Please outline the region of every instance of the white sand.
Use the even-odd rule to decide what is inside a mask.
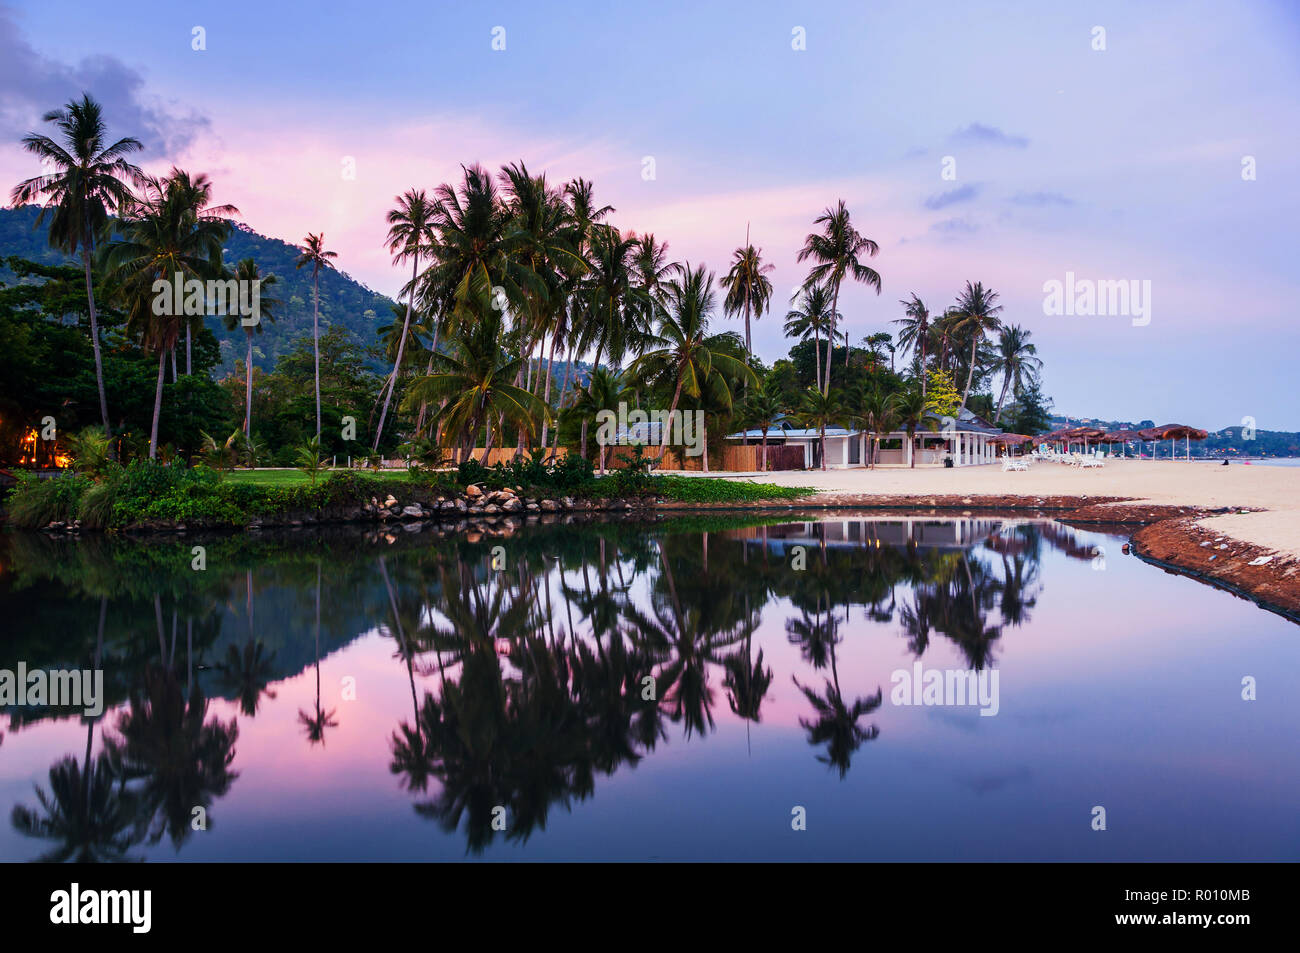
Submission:
[[[1213,507],[1260,508],[1269,512],[1219,516],[1200,521],[1202,526],[1249,543],[1300,558],[1300,468],[1171,461],[1113,460],[1100,469],[1081,469],[1054,463],[1034,463],[1028,472],[1004,472],[998,464],[962,468],[920,467],[913,470],[893,466],[870,469],[791,471],[749,475],[738,478],[784,485],[812,486],[825,493],[901,495],[944,495],[1101,496],[1125,497],[1162,504]]]

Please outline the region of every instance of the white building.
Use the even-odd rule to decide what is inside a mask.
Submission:
[[[923,428],[917,431],[910,442],[905,431],[897,430],[881,435],[875,459],[876,465],[940,465],[949,457],[956,467],[994,463],[997,458],[997,447],[989,441],[1003,432],[964,408],[955,420],[949,417],[945,423],[931,415],[937,430]],[[825,432],[826,468],[849,468],[867,465],[870,435],[866,430],[852,427],[828,427]],[[767,445],[793,445],[803,447],[806,468],[820,468],[821,434],[815,429],[778,426],[768,430]],[[763,438],[762,430],[749,430],[728,435],[726,439],[749,445],[761,445]]]

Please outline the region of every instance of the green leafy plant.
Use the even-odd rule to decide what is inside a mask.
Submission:
[[[112,441],[100,428],[89,426],[66,439],[66,445],[73,464],[73,469],[92,478],[98,478],[114,465],[112,458]]]
[[[295,456],[295,466],[309,476],[313,487],[322,470],[326,469],[321,452],[320,440],[318,436],[313,436],[297,449]]]
[[[228,436],[224,442],[220,443],[205,431],[200,431],[202,439],[202,446],[199,455],[204,464],[224,476],[224,472],[236,465],[241,447],[242,435],[241,431],[235,430]]]
[[[9,499],[9,518],[13,525],[23,528],[40,528],[56,521],[67,521],[76,515],[81,498],[93,485],[89,478],[81,474],[65,473],[46,479],[35,474],[20,472],[17,476],[18,481]]]

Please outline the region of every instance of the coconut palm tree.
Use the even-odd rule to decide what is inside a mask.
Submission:
[[[820,338],[824,332],[828,336],[834,333],[834,326],[840,317],[839,313],[833,309],[831,289],[827,284],[818,283],[804,288],[799,302],[787,312],[783,333],[788,337],[795,337],[806,341],[809,336],[813,336],[817,387],[822,380]]]
[[[994,373],[1001,373],[1004,378],[994,420],[995,425],[999,424],[1004,403],[1009,387],[1014,396],[1019,396],[1024,386],[1035,381],[1043,362],[1036,355],[1036,345],[1030,342],[1031,332],[1018,325],[1008,325],[1001,328],[994,368]]]
[[[377,452],[385,424],[389,406],[401,369],[417,288],[417,276],[421,259],[428,254],[436,239],[433,229],[434,208],[424,190],[411,189],[396,199],[396,206],[387,213],[386,219],[390,227],[387,238],[387,247],[396,265],[410,259],[412,266],[412,277],[407,287],[408,299],[401,335],[399,339],[392,376],[385,391],[382,409],[372,444],[372,453]]]
[[[821,234],[811,233],[806,236],[804,245],[796,257],[799,262],[811,259],[818,263],[809,272],[805,287],[818,283],[828,283],[832,290],[831,314],[838,312],[838,298],[842,282],[846,276],[874,288],[879,295],[881,288],[881,276],[872,268],[861,263],[860,256],[873,257],[878,253],[878,243],[861,235],[853,225],[845,203],[841,198],[835,208],[826,208],[813,224],[822,226]],[[828,392],[830,384],[830,366],[834,332],[832,324],[832,337],[828,339],[826,375],[821,387],[824,394]],[[846,348],[846,367],[848,360],[848,348]]]
[[[746,245],[734,250],[732,268],[721,280],[721,285],[728,291],[723,304],[725,314],[734,315],[743,312],[745,321],[745,343],[747,359],[752,357],[750,320],[751,310],[756,320],[768,308],[773,291],[771,281],[767,276],[776,266],[762,263],[761,251],[749,243],[747,226]]]
[[[898,334],[898,345],[905,353],[914,352],[918,359],[918,369],[922,396],[924,396],[926,380],[926,348],[930,333],[929,310],[914,292],[909,300],[899,300],[905,309],[905,317],[891,322],[903,325]]]
[[[549,412],[540,399],[518,384],[518,373],[524,359],[507,352],[501,341],[502,316],[495,311],[474,322],[463,326],[451,338],[450,353],[435,353],[432,373],[411,383],[402,407],[407,410],[423,401],[442,405],[431,421],[442,435],[442,446],[459,448],[458,459],[469,459],[477,434],[486,426],[486,448],[490,451],[497,428],[492,425],[499,420],[501,432],[511,427],[524,427],[530,438]]]
[[[259,311],[257,323],[250,325],[245,323],[237,309],[224,315],[224,324],[228,332],[242,326],[246,336],[246,412],[244,424],[245,440],[252,443],[251,421],[253,388],[252,382],[253,366],[253,335],[262,333],[264,320],[275,320],[274,309],[280,305],[280,300],[265,293],[267,288],[277,283],[277,277],[270,273],[262,275],[255,260],[247,257],[239,262],[230,277],[244,283],[259,282]]]
[[[239,774],[231,770],[238,733],[237,721],[222,723],[219,718],[207,719],[208,700],[195,685],[187,696],[177,676],[170,669],[150,663],[144,672],[142,684],[131,691],[129,710],[119,715],[117,729],[123,739],[117,750],[123,784],[143,778],[143,787],[138,791],[142,806],[137,824],[142,835],[147,828],[149,843],[157,844],[166,834],[177,848],[190,835],[194,808],[207,808],[214,798],[225,795]]]
[[[784,416],[785,410],[784,401],[770,377],[762,386],[752,391],[746,399],[744,406],[744,415],[748,422],[762,431],[761,451],[761,468],[765,473],[767,469],[767,437],[769,430]]]
[[[34,132],[22,139],[23,149],[41,159],[51,172],[22,181],[12,190],[11,199],[15,205],[44,200],[34,227],[40,227],[49,216],[49,243],[71,255],[80,254],[84,275],[97,385],[102,421],[107,437],[112,435],[107,406],[92,273],[92,258],[96,242],[106,238],[111,228],[110,213],[122,212],[131,204],[132,196],[127,182],[139,183],[144,177],[140,169],[126,160],[129,154],[143,148],[141,141],[129,136],[105,146],[106,131],[101,106],[86,93],[81,99],[68,102],[64,108],[46,112],[42,121],[55,124],[63,143]]]
[[[579,389],[576,399],[568,412],[581,421],[580,451],[585,458],[588,426],[598,413],[608,410],[617,413],[619,403],[627,401],[628,393],[620,375],[606,367],[593,370],[587,387]],[[598,465],[601,475],[605,473],[607,446],[601,441],[598,453]]]
[[[998,293],[990,289],[985,289],[980,282],[967,282],[955,306],[954,317],[954,331],[963,335],[969,335],[971,340],[971,354],[966,383],[963,391],[961,407],[965,409],[977,361],[978,348],[986,335],[1000,329],[1002,324],[997,316],[1003,308],[997,304]]]
[[[640,322],[643,327],[654,327],[657,317],[653,309],[662,303],[664,289],[670,276],[680,269],[680,264],[668,261],[668,242],[657,242],[654,233],[646,233],[637,238],[637,247],[633,257],[633,268],[636,284],[644,296],[640,300],[647,309]]]
[[[670,280],[665,287],[665,308],[660,315],[657,331],[646,338],[646,350],[629,366],[629,376],[646,382],[663,381],[674,387],[669,413],[671,420],[684,393],[693,400],[700,399],[716,368],[731,377],[755,383],[757,379],[750,367],[720,350],[722,335],[708,335],[709,318],[714,310],[713,274],[706,271],[703,265],[693,270],[687,262],[678,276]],[[671,427],[661,427],[660,456],[665,451]],[[724,379],[720,387],[730,392]]]
[[[925,427],[932,432],[938,428],[937,421],[928,415],[928,402],[922,391],[913,385],[890,396],[889,400],[896,425],[906,430],[909,447],[908,457],[912,468],[916,465],[915,442],[915,434],[918,428]]]
[[[838,393],[832,394],[822,392],[815,387],[810,387],[804,392],[798,415],[799,420],[807,427],[814,428],[819,432],[820,459],[821,469],[826,470],[825,430],[827,426],[844,417],[847,413]]]
[[[857,416],[868,433],[868,466],[874,470],[880,435],[893,431],[897,418],[889,395],[878,387],[868,386],[863,390],[858,399]]]
[[[326,730],[338,726],[334,717],[336,709],[323,710],[321,703],[320,664],[321,575],[321,567],[318,560],[316,570],[315,603],[315,664],[316,684],[314,712],[299,711],[299,722],[303,726],[309,745],[324,744]]]
[[[232,205],[210,207],[211,183],[206,175],[193,176],[174,167],[164,179],[146,178],[142,195],[131,202],[120,240],[106,247],[105,261],[118,280],[129,309],[128,324],[146,347],[158,351],[158,365],[149,450],[149,459],[156,459],[166,355],[173,352],[186,316],[166,313],[174,308],[164,308],[162,315],[154,312],[154,281],[201,280],[218,277],[222,271],[222,245],[229,233],[228,216],[239,213]]]
[[[500,176],[508,201],[511,223],[509,232],[510,255],[524,266],[533,276],[527,287],[524,340],[521,344],[522,351],[529,356],[528,370],[531,377],[533,347],[540,346],[545,357],[546,338],[550,336],[550,348],[545,375],[540,373],[540,356],[538,360],[538,378],[541,392],[542,401],[549,406],[555,350],[561,340],[567,340],[570,331],[567,304],[573,281],[587,273],[587,264],[578,245],[582,237],[564,201],[562,192],[548,187],[545,175],[531,176],[523,162],[504,166]],[[544,447],[548,438],[548,423],[543,421],[541,442]]]
[[[602,355],[618,366],[628,351],[638,349],[651,328],[642,324],[642,317],[650,311],[650,303],[643,299],[644,293],[633,281],[632,259],[639,242],[631,233],[624,235],[611,226],[600,225],[593,229],[589,242],[590,271],[578,288],[581,314],[577,349],[580,353],[594,350],[595,368],[599,369]]]
[[[93,767],[82,768],[70,754],[49,769],[50,792],[36,788],[40,812],[23,805],[14,805],[11,816],[12,827],[22,835],[56,842],[58,846],[37,858],[38,862],[118,862],[126,860],[128,851],[138,840],[135,824],[139,807],[134,792],[120,786],[111,756],[103,752],[96,757]]]
[[[445,183],[436,188],[433,222],[438,238],[432,264],[424,274],[422,292],[431,305],[449,318],[449,333],[462,321],[473,322],[486,315],[522,305],[525,295],[524,286],[530,277],[512,254],[511,215],[501,198],[494,177],[479,165],[462,168],[463,177],[459,187]]]
[[[324,233],[317,234],[309,233],[304,240],[300,255],[296,262],[296,268],[300,269],[311,264],[313,285],[313,341],[315,364],[314,379],[315,383],[316,437],[319,441],[321,434],[320,367],[319,336],[319,277],[321,270],[335,268],[331,260],[337,257],[337,253],[324,249]]]

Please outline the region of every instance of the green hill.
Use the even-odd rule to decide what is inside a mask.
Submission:
[[[263,273],[274,273],[278,279],[272,293],[283,302],[255,340],[255,365],[264,370],[271,371],[277,358],[291,349],[294,339],[312,333],[312,285],[310,268],[298,269],[294,265],[300,250],[287,242],[264,236],[236,222],[223,249],[227,265],[251,256]],[[394,300],[373,291],[341,271],[326,271],[320,277],[320,306],[322,330],[329,325],[342,325],[361,348],[368,349],[378,345],[377,328],[390,322]],[[0,209],[0,282],[12,283],[15,277],[4,265],[3,259],[14,256],[47,264],[61,264],[69,258],[48,245],[46,228],[33,229],[39,210],[35,205],[14,209]],[[243,330],[227,331],[219,319],[212,318],[207,323],[220,342],[222,361],[214,371],[216,377],[224,376],[245,353]],[[384,362],[375,360],[376,369]]]

